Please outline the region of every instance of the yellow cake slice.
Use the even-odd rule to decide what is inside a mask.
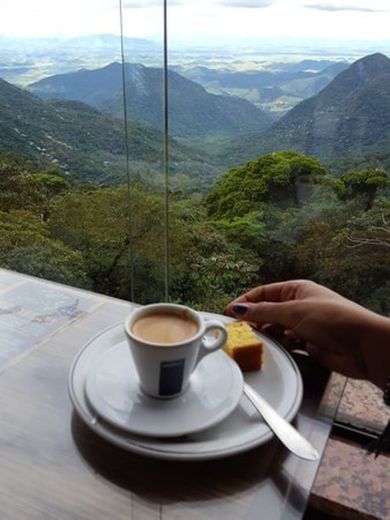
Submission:
[[[226,327],[228,334],[228,338],[223,348],[226,353],[234,359],[243,371],[258,370],[262,367],[263,355],[263,343],[259,337],[254,332],[248,323],[243,321],[227,324]]]

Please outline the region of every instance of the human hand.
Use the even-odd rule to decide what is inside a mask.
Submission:
[[[257,287],[241,296],[229,304],[226,310],[226,314],[255,323],[259,329],[275,324],[279,330],[279,340],[286,345],[290,339],[302,339],[308,353],[316,360],[330,369],[350,377],[369,380],[383,389],[390,372],[390,319],[374,313],[322,286],[308,280],[291,280]]]

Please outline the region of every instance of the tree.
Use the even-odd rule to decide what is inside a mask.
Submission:
[[[7,211],[18,209],[29,210],[43,218],[47,210],[48,203],[51,198],[61,193],[70,189],[71,183],[61,175],[53,171],[45,171],[36,164],[22,158],[18,158],[7,154],[0,154],[0,210]]]
[[[213,222],[209,222],[201,204],[194,201],[183,200],[172,206],[171,221],[171,256],[171,283],[170,292],[174,301],[190,304],[198,308],[218,312],[222,312],[226,304],[232,297],[249,288],[259,279],[260,262],[249,250],[243,251],[238,244],[227,237],[224,229],[216,227]]]
[[[390,176],[385,170],[377,168],[379,169],[368,169],[361,171],[353,171],[341,176],[339,180],[335,183],[336,192],[341,201],[345,201],[353,199],[358,199],[362,201],[364,211],[370,210],[379,191],[389,187],[390,185]]]
[[[12,210],[8,212],[0,212],[0,263],[1,267],[60,282],[81,287],[90,288],[90,283],[86,271],[82,255],[66,246],[59,241],[51,239],[49,233],[39,218],[27,211],[21,210]]]
[[[296,267],[295,275],[301,277],[307,277],[329,286],[351,299],[380,312],[385,312],[389,305],[387,298],[390,293],[383,288],[388,285],[390,270],[390,248],[380,242],[370,243],[363,239],[371,234],[371,230],[385,210],[390,211],[389,201],[384,201],[365,213],[361,208],[360,213],[350,218],[343,212],[338,213],[339,219],[327,217],[326,213],[307,223],[302,230],[292,251],[295,258]],[[355,247],[358,242],[359,246]]]
[[[164,200],[163,193],[143,183],[139,182],[132,184],[129,195],[126,187],[96,189],[82,192],[73,191],[53,200],[48,221],[48,227],[52,235],[61,240],[68,246],[81,252],[85,260],[89,274],[94,284],[94,290],[130,299],[132,291],[135,299],[141,303],[158,299],[155,289],[163,287],[164,235]]]
[[[257,211],[260,203],[276,204],[280,207],[300,206],[302,202],[301,197],[302,187],[315,184],[321,183],[326,173],[325,169],[318,160],[294,152],[286,151],[267,154],[241,167],[232,169],[220,179],[215,188],[210,191],[205,200],[209,215],[214,218],[242,216],[252,211]]]

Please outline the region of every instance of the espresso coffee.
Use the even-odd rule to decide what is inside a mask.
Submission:
[[[142,316],[132,325],[131,332],[141,340],[164,346],[185,341],[195,336],[198,330],[198,324],[189,316],[184,313],[179,314],[165,311],[163,312],[157,312]]]

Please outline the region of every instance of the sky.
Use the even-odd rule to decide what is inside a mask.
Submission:
[[[255,39],[289,37],[298,38],[370,41],[390,40],[390,0],[168,0],[168,25],[170,37],[174,40],[202,41],[232,39]],[[89,34],[108,33],[119,34],[119,0],[0,0],[0,36],[47,37],[65,36],[70,37]],[[122,0],[123,8],[124,31],[127,36],[145,38],[158,37],[162,29],[162,0]]]

